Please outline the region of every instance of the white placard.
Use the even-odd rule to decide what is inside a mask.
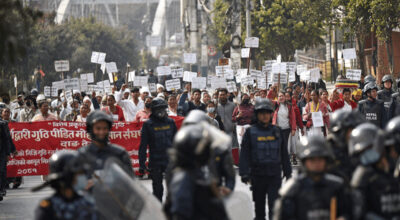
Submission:
[[[354,48],[350,48],[348,49],[344,49],[343,52],[343,57],[345,60],[356,59],[357,57],[356,53],[356,49]]]
[[[316,127],[323,127],[324,125],[322,113],[323,112],[319,111],[317,112],[312,112],[312,118],[313,126]]]
[[[260,89],[267,89],[267,84],[266,77],[258,77],[257,80],[257,88]]]
[[[265,66],[270,65],[274,64],[272,63],[277,63],[277,60],[265,60]]]
[[[60,89],[64,89],[65,87],[64,85],[64,81],[62,80],[60,81],[58,81],[52,82],[52,87],[55,88]]]
[[[184,72],[183,68],[179,68],[177,69],[171,69],[171,74],[172,78],[182,78],[183,76],[183,72]]]
[[[361,70],[359,69],[347,69],[346,72],[346,78],[349,79],[353,80],[358,81],[361,79]]]
[[[83,79],[87,80],[87,74],[81,74],[80,77],[81,81]]]
[[[197,73],[196,72],[185,71],[184,70],[183,81],[188,82],[192,82],[192,78],[197,77]]]
[[[287,63],[273,63],[272,66],[272,73],[286,73],[287,69]]]
[[[65,72],[70,70],[69,61],[67,60],[59,60],[54,62],[55,66],[56,73],[57,72]]]
[[[111,85],[109,80],[105,80],[103,81],[103,85],[106,91],[106,89],[111,89]]]
[[[273,77],[272,80],[273,83],[287,83],[287,74],[285,73],[275,73],[271,76]]]
[[[245,47],[250,48],[258,48],[259,46],[259,38],[257,37],[248,37],[250,38],[246,38],[245,41]]]
[[[44,96],[47,97],[51,97],[51,87],[49,86],[45,86],[44,89]]]
[[[261,77],[262,76],[262,72],[258,70],[250,69],[250,76],[255,77],[253,78]]]
[[[106,53],[98,52],[93,51],[92,54],[91,59],[91,63],[101,64],[105,62]]]
[[[232,68],[230,71],[226,71],[224,75],[224,77],[225,79],[230,80],[234,79],[234,74]]]
[[[297,65],[296,70],[297,68],[297,74],[300,75],[304,72],[308,71],[307,70],[307,65]]]
[[[128,82],[133,82],[135,79],[135,71],[132,71],[128,73]]]
[[[310,72],[310,82],[318,82],[320,78],[320,69],[318,68],[313,68],[315,69],[311,69]]]
[[[177,90],[181,88],[180,79],[174,79],[170,80],[166,80],[165,82],[167,92],[168,91]]]
[[[14,80],[14,87],[17,88],[17,77],[15,75]]]
[[[230,67],[232,66],[217,66],[215,67],[216,73],[216,75],[219,76],[224,76],[224,74],[233,72],[232,68]]]
[[[295,72],[290,72],[289,75],[289,82],[295,82],[296,81]]]
[[[157,92],[157,88],[155,83],[149,83],[148,86],[150,93],[156,93]]]
[[[228,92],[232,93],[230,92],[236,92],[237,90],[236,83],[234,81],[230,81],[228,82],[227,83],[227,88]]]
[[[100,68],[103,73],[104,74],[105,74],[106,68],[106,63],[102,63],[100,67]]]
[[[296,62],[287,62],[287,73],[295,73],[296,71]]]
[[[114,73],[118,72],[118,70],[115,62],[108,62],[110,63],[106,63],[106,69],[108,73]]]
[[[57,88],[53,88],[52,86],[51,91],[51,96],[54,97],[58,97],[58,89]]]
[[[80,88],[80,83],[78,78],[72,78],[70,79],[65,79],[64,82],[64,89],[67,90],[79,90]]]
[[[205,77],[193,77],[192,80],[192,88],[203,89],[205,89],[207,85],[206,86],[207,82],[207,78]]]
[[[72,98],[72,91],[70,90],[65,90],[65,97],[67,100]]]
[[[157,66],[157,70],[158,76],[172,75],[171,74],[171,67],[169,66],[159,66],[158,68]]]
[[[133,86],[139,87],[142,86],[147,86],[148,82],[148,76],[135,76],[135,78],[133,82]]]
[[[211,81],[211,88],[215,90],[221,88],[226,88],[227,86],[227,82],[225,78],[219,77],[213,77]]]
[[[162,45],[162,41],[161,36],[152,36],[148,35],[147,37],[146,35],[146,45],[149,47],[161,47]]]
[[[301,72],[300,76],[300,80],[303,81],[310,81],[311,79],[311,77],[310,70],[306,70],[306,71]]]
[[[242,86],[253,85],[254,83],[254,78],[250,76],[246,76],[248,77],[243,77],[241,80],[241,84]]]
[[[197,62],[197,60],[196,53],[184,53],[183,56],[183,63],[188,64],[196,64]]]
[[[114,81],[114,76],[112,72],[108,72],[107,70],[108,73],[109,81],[113,83]]]
[[[237,72],[236,77],[236,81],[237,83],[241,83],[241,78],[246,77],[247,77],[248,69],[238,69]]]
[[[250,56],[250,48],[242,48],[241,51],[241,57],[244,58],[249,58]]]
[[[80,79],[80,91],[83,91],[87,92],[88,90],[88,80],[86,79]]]
[[[87,73],[87,82],[90,83],[94,83],[94,74],[92,73]]]

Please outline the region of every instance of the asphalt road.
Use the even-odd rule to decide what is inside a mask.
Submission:
[[[41,176],[30,176],[28,177],[24,177],[24,183],[17,189],[11,189],[7,190],[7,195],[4,200],[0,202],[0,219],[25,220],[33,219],[35,209],[38,205],[41,199],[51,196],[54,191],[50,188],[46,188],[38,192],[34,193],[30,191],[31,188],[38,185],[42,183]],[[251,191],[249,190],[249,186],[242,183],[238,175],[236,179],[236,184],[235,191],[243,192],[248,196],[251,202]],[[152,191],[151,186],[151,180],[141,180],[140,182],[147,190]],[[249,206],[253,207],[252,201]],[[165,192],[164,194],[164,200],[165,198]]]

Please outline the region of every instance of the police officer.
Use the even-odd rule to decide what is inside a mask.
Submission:
[[[328,165],[332,158],[332,153],[328,144],[324,138],[320,136],[310,136],[301,140],[298,144],[298,148],[303,150],[299,157],[302,162],[302,173],[292,178],[281,188],[280,193],[281,198],[276,201],[274,215],[274,220],[296,219],[300,220],[317,219],[321,220],[338,219],[338,218],[347,219],[352,215],[348,205],[350,198],[345,189],[344,181],[339,177],[327,173]]]
[[[266,195],[268,195],[269,219],[271,219],[274,202],[278,196],[278,192],[282,182],[282,170],[286,179],[290,179],[292,171],[288,154],[287,148],[284,144],[283,138],[280,128],[271,124],[272,114],[274,111],[272,104],[269,100],[264,99],[256,102],[255,109],[255,114],[257,123],[248,128],[245,133],[243,138],[239,166],[239,172],[242,182],[251,184],[252,193],[255,206],[256,220],[264,220],[266,215],[265,211]]]
[[[87,177],[89,170],[85,169],[84,161],[79,160],[79,155],[77,151],[66,150],[54,153],[49,160],[49,169],[50,173],[45,183],[33,189],[32,191],[37,191],[47,186],[51,186],[56,192],[50,197],[42,200],[35,212],[35,220],[41,220],[55,219],[60,220],[93,220],[98,219],[94,203],[81,192],[86,188],[88,181]]]
[[[88,115],[86,123],[86,128],[89,135],[92,141],[90,144],[79,149],[80,155],[87,160],[91,162],[94,170],[103,170],[106,160],[110,158],[116,158],[121,162],[121,166],[130,176],[134,177],[131,160],[129,155],[124,148],[121,147],[114,144],[109,143],[109,133],[111,132],[113,120],[112,120],[111,116],[100,110],[96,110]]]
[[[397,116],[389,121],[385,129],[386,134],[385,141],[386,151],[388,160],[390,167],[390,173],[394,173],[397,177],[399,173],[395,173],[396,165],[400,163],[399,157],[400,153],[400,116]]]
[[[354,171],[355,167],[352,166],[348,153],[348,141],[351,133],[354,128],[365,121],[359,112],[354,110],[350,111],[341,109],[334,112],[330,121],[330,132],[328,136],[327,135],[327,140],[330,145],[334,155],[334,161],[331,166],[328,172],[341,177],[348,183],[350,182],[352,173]]]
[[[387,120],[389,120],[391,119],[393,115],[392,110],[393,110],[392,107],[393,100],[392,96],[393,92],[392,90],[393,80],[391,76],[392,75],[384,75],[382,79],[383,89],[379,91],[378,92],[378,99],[384,102],[385,111],[386,111]]]
[[[218,189],[216,183],[208,176],[204,174],[202,167],[206,166],[212,158],[213,145],[218,143],[221,140],[229,140],[230,138],[224,133],[204,122],[185,126],[181,128],[174,139],[173,147],[170,152],[171,160],[175,165],[171,173],[172,178],[168,186],[168,194],[166,204],[164,208],[169,219],[177,220],[190,219],[196,220],[205,219],[228,219],[222,200],[219,199]]]
[[[359,164],[354,173],[351,181],[351,185],[353,189],[354,209],[353,215],[354,219],[398,219],[400,216],[400,186],[398,182],[390,172],[390,168],[386,154],[384,144],[384,132],[375,126],[369,123],[360,125],[352,131],[349,144],[349,155],[359,157]]]
[[[236,175],[235,171],[233,167],[233,162],[231,150],[230,145],[228,145],[232,142],[225,142],[213,148],[213,156],[208,165],[211,173],[214,177],[218,179],[218,186],[220,187],[220,191],[224,193],[224,194],[228,194],[233,191],[235,186],[236,180],[235,181]],[[185,119],[182,124],[182,127],[186,126],[200,123],[205,122],[218,128],[218,125],[213,121],[216,121],[207,115],[207,114],[200,110],[192,110]]]
[[[377,95],[378,87],[373,83],[368,83],[364,88],[363,92],[367,95],[367,99],[360,101],[358,105],[358,109],[365,119],[370,122],[381,128],[382,128],[386,125],[387,115],[382,101],[376,99]]]
[[[397,92],[392,94],[392,96],[393,102],[391,110],[392,114],[393,117],[398,116],[400,115],[400,78],[396,80],[397,84],[397,88],[398,90]]]
[[[152,180],[153,194],[162,202],[163,190],[163,186],[162,184],[163,176],[168,164],[168,159],[167,150],[172,147],[173,139],[177,131],[177,128],[174,121],[168,117],[166,110],[168,106],[166,102],[161,98],[154,98],[151,103],[151,114],[149,119],[143,125],[141,132],[141,142],[139,148],[139,161],[140,167],[139,172],[143,175],[147,169],[150,173],[150,176]],[[147,156],[146,151],[149,146],[149,170],[145,164]]]
[[[8,125],[8,121],[0,120],[0,201],[2,201],[4,196],[6,195],[6,186],[8,185],[7,178],[7,161],[9,156],[17,155],[16,154],[16,150],[14,144],[13,145]]]

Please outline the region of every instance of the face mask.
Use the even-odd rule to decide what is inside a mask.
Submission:
[[[75,191],[75,192],[79,193],[79,192],[84,190],[86,187],[88,183],[88,179],[86,175],[82,174],[78,174],[76,177],[76,182],[73,187],[73,188]]]
[[[210,107],[208,108],[207,109],[208,114],[209,113],[213,113],[215,111],[215,107]]]
[[[150,108],[151,107],[151,103],[146,103],[145,106],[146,108]]]
[[[243,99],[242,103],[244,104],[248,104],[250,100],[251,99]]]
[[[24,103],[23,101],[18,101],[18,103],[21,107]]]
[[[26,106],[29,107],[31,106],[31,102],[29,100],[27,103],[26,101]]]

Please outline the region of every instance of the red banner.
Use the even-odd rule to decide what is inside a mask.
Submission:
[[[9,126],[12,138],[18,153],[17,156],[8,161],[7,168],[7,177],[38,175],[48,175],[48,160],[51,155],[58,150],[69,149],[76,150],[83,146],[87,145],[91,142],[86,131],[86,123],[77,122],[45,121],[47,122],[19,123],[10,123]],[[121,146],[125,148],[131,157],[133,167],[136,173],[139,167],[138,154],[142,123],[114,123],[112,130],[109,136],[110,142]],[[184,118],[180,117],[172,117],[175,122],[179,129]]]

